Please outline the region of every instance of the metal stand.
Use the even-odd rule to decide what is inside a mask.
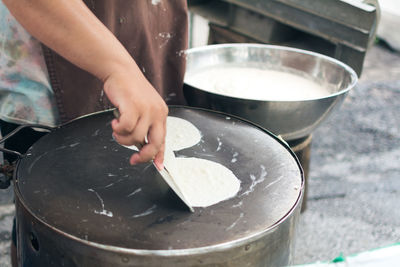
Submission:
[[[302,203],[301,212],[305,211],[307,205],[308,183],[309,171],[310,161],[311,151],[311,147],[312,135],[296,140],[290,141],[288,143],[291,148],[296,155],[299,160],[304,172],[305,183],[304,188],[304,194]]]
[[[210,36],[214,39],[213,32],[217,31],[220,38],[221,28],[242,36],[251,42],[265,43],[288,46],[309,50],[327,55],[337,59],[351,66],[360,77],[365,55],[370,44],[374,41],[380,12],[378,1],[366,0],[362,2],[334,0],[330,1],[308,0],[193,0],[189,2],[190,11],[201,16],[210,21]],[[241,38],[228,42],[244,42]],[[220,43],[213,40],[211,43]]]

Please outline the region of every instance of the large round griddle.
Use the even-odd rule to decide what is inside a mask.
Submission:
[[[38,141],[19,162],[16,174],[16,192],[24,206],[36,217],[57,231],[81,239],[104,245],[133,249],[156,250],[186,249],[220,245],[256,236],[265,233],[285,219],[299,203],[302,194],[303,178],[301,169],[293,154],[280,140],[258,127],[242,120],[219,113],[198,109],[179,107],[170,107],[170,115],[185,119],[193,123],[200,130],[202,141],[191,148],[175,152],[177,156],[202,158],[218,162],[230,169],[241,181],[241,189],[235,197],[206,208],[196,208],[194,213],[189,212],[174,196],[164,183],[151,163],[129,166],[128,160],[133,151],[121,146],[113,140],[110,123],[113,118],[112,112],[103,112],[78,119],[55,130]]]

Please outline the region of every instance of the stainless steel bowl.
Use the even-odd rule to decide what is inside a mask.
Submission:
[[[287,141],[298,139],[308,135],[342,102],[347,94],[355,85],[358,79],[353,69],[338,60],[313,52],[291,48],[278,46],[255,44],[221,44],[195,48],[187,50],[187,67],[185,76],[184,93],[186,100],[190,106],[200,107],[224,112],[238,116],[253,122],[280,136]],[[188,82],[188,77],[192,74],[210,67],[223,66],[245,66],[289,72],[299,75],[316,82],[330,91],[325,97],[307,100],[283,101],[270,101],[232,97],[211,92],[206,88],[198,88]]]

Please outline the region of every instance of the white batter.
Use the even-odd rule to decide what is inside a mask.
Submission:
[[[174,117],[167,117],[167,126],[166,147],[164,157],[164,165],[188,202],[190,206],[197,207],[205,207],[210,206],[222,201],[230,198],[236,195],[240,188],[240,182],[233,173],[229,169],[222,165],[213,161],[196,158],[176,158],[173,151],[176,151],[191,147],[200,142],[201,138],[201,134],[197,128],[190,122],[180,118]],[[137,150],[136,146],[124,146],[131,149]]]
[[[170,150],[175,151],[181,150],[195,145],[201,141],[201,135],[199,131],[193,124],[186,120],[180,118],[168,116],[167,119],[167,126],[166,145],[166,149]]]
[[[167,119],[167,123],[166,146],[166,150],[172,151],[176,151],[191,147],[199,143],[201,139],[201,135],[199,131],[193,124],[186,120],[180,118],[168,116]],[[133,145],[131,146],[127,146],[123,145],[123,146],[136,151],[140,151],[137,147]]]
[[[240,182],[230,170],[221,164],[208,160],[196,158],[175,158],[172,164],[169,162],[165,165],[177,185],[191,206],[196,207],[205,207],[210,206],[236,195],[240,188]]]
[[[244,99],[279,101],[288,101],[313,99],[325,97],[331,94],[328,90],[315,82],[300,76],[293,74],[284,72],[265,69],[260,69],[252,67],[243,67],[220,66],[216,67],[212,67],[190,74],[185,77],[185,82],[190,85],[211,92]]]

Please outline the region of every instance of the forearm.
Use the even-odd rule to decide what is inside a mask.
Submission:
[[[32,35],[65,58],[74,64],[91,73],[103,81],[113,72],[128,68],[139,75],[142,75],[139,69],[129,54],[116,38],[96,17],[86,6],[82,0],[3,0],[4,4],[8,7],[10,11],[23,26]]]
[[[133,164],[147,161],[153,158],[155,163],[162,169],[163,156],[165,144],[166,120],[168,109],[162,98],[146,79],[133,59],[122,45],[116,38],[94,15],[81,0],[3,0],[13,15],[32,35],[72,63],[93,74],[104,82],[104,90],[108,98],[119,110],[121,114],[120,118],[112,121],[113,135],[119,143],[126,145],[143,144],[147,136],[148,144],[144,145],[138,154],[133,154],[129,162]]]

